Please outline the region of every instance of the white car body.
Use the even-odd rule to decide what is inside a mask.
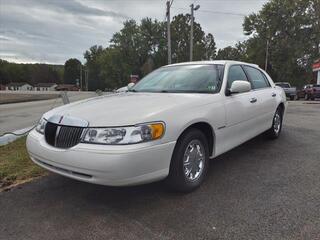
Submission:
[[[287,106],[285,92],[280,88],[275,86],[269,75],[260,69],[265,75],[270,83],[270,87],[232,95],[226,96],[226,85],[228,74],[228,69],[233,65],[246,65],[259,68],[255,65],[232,61],[210,61],[208,62],[196,62],[177,64],[173,66],[189,64],[223,64],[225,68],[222,85],[219,93],[213,94],[181,93],[162,93],[128,92],[102,96],[73,103],[56,108],[44,114],[45,120],[56,115],[82,119],[86,120],[90,127],[95,126],[103,127],[112,126],[132,126],[136,124],[161,121],[165,123],[165,133],[161,139],[147,142],[127,145],[104,145],[80,143],[68,149],[62,149],[49,145],[46,141],[44,136],[35,130],[31,131],[27,139],[27,148],[31,158],[35,163],[53,172],[75,179],[92,183],[114,186],[135,185],[167,178],[169,171],[171,159],[178,137],[188,128],[194,124],[206,124],[212,131],[213,139],[210,143],[210,157],[213,158],[268,130],[272,125],[273,117],[278,106],[283,103],[284,111]],[[254,98],[257,102],[251,102]]]

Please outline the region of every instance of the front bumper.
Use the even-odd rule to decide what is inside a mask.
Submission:
[[[80,144],[68,149],[61,149],[53,147],[45,142],[44,136],[34,130],[29,133],[27,140],[27,148],[32,161],[44,168],[61,175],[82,181],[98,184],[113,186],[120,186],[141,184],[159,180],[165,178],[169,172],[170,163],[175,144],[175,141],[156,145],[140,144],[117,146],[108,146],[92,144]]]

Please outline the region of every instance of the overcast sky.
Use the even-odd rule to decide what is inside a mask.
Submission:
[[[165,0],[0,0],[0,58],[10,61],[19,62],[35,62],[63,64],[68,58],[77,58],[83,62],[83,52],[95,44],[107,47],[110,39],[115,32],[120,30],[124,21],[132,18],[138,21],[145,17],[150,17],[165,20]],[[195,21],[199,22],[206,33],[211,32],[214,36],[219,49],[245,39],[242,29],[244,15],[259,11],[266,0],[174,0],[171,11],[171,17],[180,13],[189,13],[191,3],[200,4],[200,9],[195,12]],[[216,12],[236,13],[234,14],[221,14]]]

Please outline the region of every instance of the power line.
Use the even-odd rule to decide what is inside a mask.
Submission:
[[[216,11],[206,10],[197,10],[200,12],[206,12],[214,14],[230,15],[245,17],[246,15],[241,13],[227,12]],[[181,7],[177,8],[173,7],[171,8],[183,10],[189,10],[185,8],[179,8]]]

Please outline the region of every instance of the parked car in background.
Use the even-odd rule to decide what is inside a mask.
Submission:
[[[320,98],[320,85],[318,84],[307,84],[299,91],[297,91],[297,99],[304,98],[306,100],[314,100],[316,98]]]
[[[135,84],[131,82],[126,86],[122,87],[114,91],[117,93],[126,92],[127,91],[135,85]]]
[[[306,91],[310,84],[306,84],[308,85],[304,85],[301,89],[297,89],[297,100],[301,99],[305,99],[306,95]]]
[[[289,98],[291,100],[295,100],[297,95],[297,91],[296,87],[293,87],[289,84],[291,83],[285,82],[276,82],[275,85],[280,87],[283,88],[287,98]]]
[[[256,65],[232,61],[205,61],[174,64],[162,67],[149,74],[127,91],[85,100],[58,107],[44,114],[34,130],[29,133],[27,140],[27,148],[31,158],[35,163],[53,172],[75,179],[91,183],[115,186],[135,185],[165,179],[171,186],[180,191],[191,191],[202,183],[208,170],[210,158],[214,158],[265,131],[271,139],[279,138],[287,104],[283,89],[275,86],[270,76]]]

